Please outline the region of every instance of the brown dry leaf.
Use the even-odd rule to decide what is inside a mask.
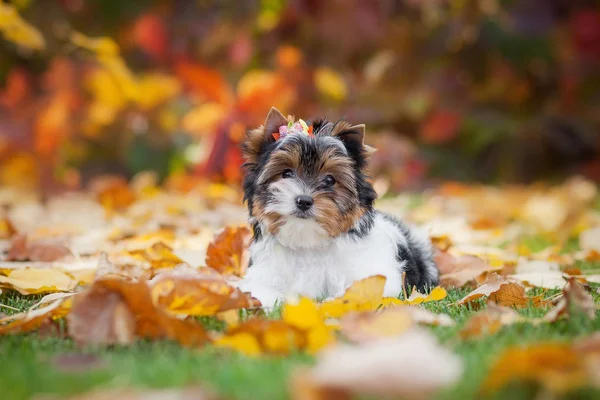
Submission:
[[[527,347],[508,348],[498,359],[492,367],[482,387],[482,395],[488,395],[514,381],[522,381],[535,382],[553,393],[561,394],[573,389],[583,387],[588,383],[589,375],[583,358],[572,349],[570,345],[561,343],[542,343]]]
[[[241,277],[245,274],[249,259],[248,250],[251,238],[250,230],[245,226],[227,227],[219,234],[215,238],[209,245],[207,251],[206,265],[224,275],[235,275]]]
[[[171,317],[153,306],[150,289],[146,282],[133,282],[124,280],[120,278],[107,276],[98,280],[89,288],[78,296],[68,317],[69,334],[78,342],[107,344],[116,343],[130,343],[137,336],[155,339],[164,338],[172,339],[186,345],[197,345],[204,344],[208,339],[205,331],[199,324],[189,321],[183,321]]]
[[[72,253],[63,241],[54,238],[33,240],[29,240],[26,235],[18,235],[13,239],[6,258],[7,261],[29,261],[50,262],[58,260],[72,255]]]
[[[591,294],[587,293],[583,285],[577,281],[576,277],[569,277],[563,291],[562,295],[558,300],[557,305],[544,316],[544,320],[548,322],[554,322],[562,318],[571,316],[572,313],[580,313],[586,315],[589,319],[594,319],[596,315],[596,306],[593,298]]]
[[[28,332],[39,328],[44,324],[54,319],[64,316],[70,309],[71,302],[68,298],[71,294],[66,296],[50,298],[45,301],[42,299],[47,305],[37,308],[43,302],[40,302],[31,307],[29,311],[7,316],[0,319],[0,323],[8,322],[8,324],[0,325],[0,335],[5,334],[11,334]]]
[[[465,285],[475,283],[478,277],[486,272],[499,271],[500,268],[491,266],[484,260],[478,257],[469,255],[463,255],[455,257],[446,252],[438,252],[436,255],[436,263],[441,272],[440,279],[440,285],[445,288],[456,287],[464,287]]]
[[[334,393],[341,398],[350,398],[350,394],[358,394],[415,399],[429,399],[439,390],[452,385],[460,379],[463,371],[462,359],[438,344],[434,336],[428,332],[413,328],[400,336],[382,339],[357,346],[340,345],[327,350],[319,357],[316,366],[302,376],[302,380],[311,390],[307,392],[303,389],[290,393],[292,399],[319,399],[322,393]],[[297,384],[290,389],[299,389]]]
[[[530,299],[525,295],[525,291],[523,287],[515,283],[506,281],[506,280],[495,273],[492,273],[482,285],[457,302],[458,305],[464,305],[482,297],[487,297],[489,302],[494,302],[500,305],[511,307],[526,307],[529,303]]]
[[[97,268],[94,274],[95,279],[108,275],[119,276],[125,278],[137,280],[148,280],[151,276],[151,271],[148,270],[139,265],[133,264],[116,264],[110,261],[106,253],[102,253],[99,259]]]
[[[257,307],[261,304],[249,295],[243,293],[238,289],[229,285],[219,273],[210,268],[206,267],[197,269],[191,268],[168,271],[157,275],[150,283],[152,298],[155,305],[173,314],[201,316],[202,315],[213,315],[217,313],[233,309]]]
[[[344,316],[340,322],[340,330],[351,341],[360,343],[386,337],[397,336],[402,334],[416,324],[454,326],[454,322],[447,314],[435,314],[422,308],[415,306],[396,306],[398,307],[388,308],[380,312],[376,312],[370,311],[358,313],[351,313]]]
[[[477,338],[481,336],[494,334],[504,326],[510,325],[523,320],[517,312],[510,308],[499,305],[492,302],[488,304],[486,309],[479,312],[472,316],[467,322],[459,334],[461,338],[466,339]]]

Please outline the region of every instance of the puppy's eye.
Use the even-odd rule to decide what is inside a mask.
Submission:
[[[294,171],[291,169],[285,169],[282,173],[281,175],[283,179],[285,179],[290,178],[294,176]]]
[[[323,181],[326,186],[333,186],[336,182],[335,178],[331,175],[327,175],[324,179]]]

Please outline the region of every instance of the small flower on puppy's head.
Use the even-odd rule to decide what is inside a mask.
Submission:
[[[288,135],[293,134],[301,134],[311,136],[313,136],[313,131],[312,126],[308,126],[304,120],[300,119],[296,123],[292,120],[289,121],[287,125],[283,125],[279,127],[278,132],[271,134],[275,140],[279,140],[284,138]]]

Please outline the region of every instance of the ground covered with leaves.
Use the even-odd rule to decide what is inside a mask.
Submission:
[[[159,397],[292,399],[365,398],[535,398],[594,398],[599,395],[600,343],[598,311],[600,274],[600,204],[596,185],[576,177],[558,186],[490,187],[447,184],[419,195],[382,196],[378,208],[426,228],[436,247],[436,259],[442,275],[440,286],[423,295],[408,289],[398,298],[383,298],[384,277],[375,276],[356,283],[340,298],[321,302],[299,297],[269,310],[235,285],[245,273],[250,235],[239,193],[230,187],[176,176],[159,186],[153,175],[142,173],[129,182],[116,178],[97,178],[85,192],[57,195],[42,199],[33,192],[0,187],[0,233],[2,252],[0,263],[0,358],[6,362],[0,380],[4,399],[54,398],[109,399],[138,399],[149,394]]]

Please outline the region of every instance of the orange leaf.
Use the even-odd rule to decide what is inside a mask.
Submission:
[[[462,299],[458,301],[457,305],[463,305],[482,297],[488,297],[488,301],[494,302],[500,305],[507,306],[525,307],[529,304],[529,300],[525,295],[525,291],[523,287],[515,283],[509,282],[495,273],[494,273],[487,277],[489,278],[479,287],[470,293]]]
[[[175,72],[179,79],[192,90],[204,96],[207,100],[217,102],[226,105],[232,104],[233,98],[233,91],[221,74],[217,70],[211,69],[205,66],[185,61],[180,61],[174,65]]]
[[[49,323],[52,319],[64,316],[69,310],[71,302],[67,301],[71,294],[60,294],[57,298],[43,307],[35,309],[30,309],[29,311],[12,315],[1,319],[0,322],[11,321],[6,325],[0,325],[0,335],[5,334],[12,334],[28,332],[37,329],[46,323]]]
[[[207,251],[206,265],[211,268],[225,275],[230,275],[243,276],[248,265],[248,249],[251,238],[250,230],[244,225],[239,227],[227,227],[219,234],[215,238],[208,246]]]
[[[538,383],[554,393],[562,393],[583,386],[587,380],[587,373],[583,358],[571,349],[570,345],[559,343],[544,343],[524,348],[520,347],[507,349],[493,365],[483,386],[483,394],[489,394],[498,390],[507,384],[518,380]]]
[[[208,338],[202,326],[194,322],[181,320],[171,317],[153,305],[150,289],[146,282],[133,282],[114,277],[103,277],[98,280],[89,288],[77,297],[72,310],[68,317],[69,334],[78,342],[106,344],[117,343],[131,343],[135,336],[150,338],[154,339],[165,338],[173,339],[184,345],[197,345],[204,344]]]
[[[150,282],[152,297],[156,305],[171,313],[185,315],[213,315],[219,312],[235,309],[255,307],[260,305],[259,301],[254,300],[248,295],[243,294],[240,290],[229,285],[219,273],[207,267],[198,269],[175,270],[159,274]]]

